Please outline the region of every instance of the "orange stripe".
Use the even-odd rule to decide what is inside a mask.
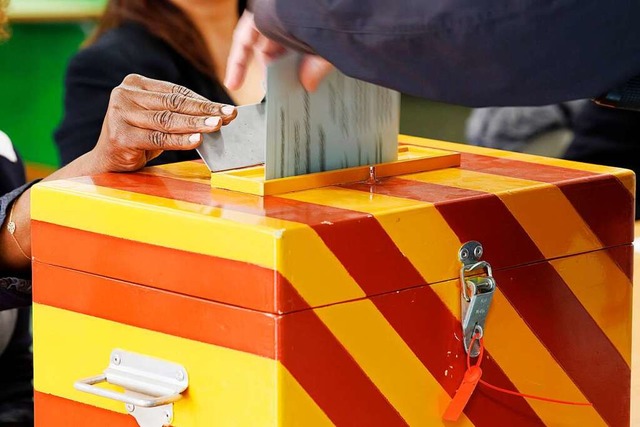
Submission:
[[[262,311],[269,312],[287,312],[301,309],[293,305],[286,286],[280,286],[281,276],[272,270],[251,264],[137,242],[60,226],[38,221],[32,221],[34,255],[36,259],[47,263],[145,285],[151,283],[157,288]],[[53,246],[46,242],[57,242]],[[61,252],[60,247],[67,248]]]
[[[108,426],[112,427],[119,426],[129,426],[133,427],[137,425],[136,421],[132,416],[114,412],[51,395],[35,391],[34,395],[35,427],[85,427]]]
[[[154,331],[238,350],[274,359],[276,355],[276,316],[198,299],[191,297],[130,284],[116,280],[43,264],[35,260],[33,264],[33,277],[38,286],[34,287],[33,297],[34,302]],[[60,296],[64,289],[64,297]]]

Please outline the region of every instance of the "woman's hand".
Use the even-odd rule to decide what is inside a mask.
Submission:
[[[108,108],[97,145],[89,154],[93,167],[92,174],[103,172],[123,172],[137,170],[166,150],[189,150],[198,147],[202,140],[202,134],[218,131],[222,125],[227,124],[237,116],[236,107],[212,102],[184,87],[177,85],[133,74],[126,77],[120,86],[116,87],[112,92]]]
[[[212,102],[182,86],[150,79],[137,75],[128,75],[122,84],[113,90],[99,140],[95,148],[49,176],[44,181],[111,172],[133,171],[143,167],[148,161],[158,156],[165,150],[187,150],[196,148],[202,142],[202,133],[215,132],[235,118],[237,114],[235,107]],[[8,221],[0,225],[0,272],[27,271],[30,266],[31,247],[30,238],[30,190],[26,190],[12,205],[13,232],[9,232]]]

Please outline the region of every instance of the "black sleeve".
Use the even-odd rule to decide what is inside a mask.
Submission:
[[[120,84],[127,75],[134,73],[152,78],[172,81],[175,73],[166,62],[147,53],[150,49],[145,44],[133,39],[127,42],[99,43],[80,51],[71,61],[68,67],[65,80],[64,118],[53,136],[58,148],[62,166],[66,165],[92,149],[97,142],[108,106],[112,90]]]
[[[346,74],[421,97],[470,106],[512,105],[540,105],[596,96],[640,73],[640,1],[512,0],[341,0],[255,0],[256,23],[262,31],[285,41],[296,39],[333,63]]]

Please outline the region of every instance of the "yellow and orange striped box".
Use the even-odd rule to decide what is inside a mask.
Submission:
[[[100,373],[107,365],[111,349],[118,348],[182,364],[189,373],[189,387],[183,399],[175,403],[173,426],[485,426],[629,426],[631,335],[631,277],[635,179],[629,171],[406,137],[401,142],[462,153],[461,166],[384,179],[374,185],[355,183],[263,197],[210,188],[208,169],[200,161],[150,168],[135,174],[111,174],[40,184],[33,189],[34,308],[36,419],[37,427],[136,426],[123,404],[74,390],[74,381]],[[442,422],[442,414],[459,385],[466,366],[460,335],[460,294],[458,248],[469,239],[482,242],[486,260],[492,264],[498,288],[485,327],[484,380],[514,391],[576,402],[591,402],[592,406],[559,405],[499,393],[480,385],[457,423]]]

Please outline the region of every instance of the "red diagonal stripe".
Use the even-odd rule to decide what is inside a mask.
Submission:
[[[606,420],[613,425],[622,425],[625,419],[620,416],[620,407],[625,405],[610,397],[614,395],[623,396],[629,391],[620,375],[613,376],[597,375],[602,382],[598,384],[591,380],[594,368],[609,373],[622,373],[623,378],[628,378],[629,368],[620,354],[554,269],[550,267],[544,270],[547,275],[538,280],[554,283],[560,289],[555,294],[539,292],[546,300],[539,305],[535,305],[530,301],[517,299],[513,302],[516,309],[526,308],[521,315],[571,378]],[[434,184],[414,182],[411,199],[433,202],[461,241],[476,240],[481,241],[485,249],[485,258],[494,266],[516,265],[542,259],[542,254],[512,214],[497,196],[488,193],[483,197],[470,198],[463,203],[453,203],[445,199],[434,200]],[[560,343],[553,339],[554,328],[540,332],[536,327],[537,319],[528,316],[544,317],[551,311],[565,324],[559,326],[571,329],[575,334],[565,342]],[[385,181],[367,191],[395,196],[394,190],[385,189]],[[582,340],[589,343],[590,352],[583,352],[579,358],[566,349],[581,348]],[[549,305],[555,302],[551,296],[563,296],[561,305]],[[606,367],[600,365],[601,358],[610,361]],[[585,322],[574,322],[571,316],[577,316]],[[504,292],[502,280],[497,283]],[[417,189],[423,184],[423,192]],[[603,388],[609,392],[603,393]]]
[[[633,240],[634,197],[616,176],[577,170],[510,159],[463,153],[461,160],[461,169],[548,183],[557,185],[601,242],[606,246],[611,246],[629,243]]]
[[[623,358],[589,314],[576,300],[575,296],[562,280],[553,267],[547,263],[539,264],[496,272],[495,276],[499,287],[506,297],[553,355],[558,362],[608,423],[612,426],[628,427],[630,412],[630,369]]]
[[[459,338],[460,323],[452,314],[430,287],[426,286],[390,295],[374,297],[372,300],[410,347],[450,395],[454,394],[460,384],[466,368],[466,357]],[[480,386],[476,390],[465,411],[475,426],[541,426],[545,424],[522,398],[496,394],[490,391],[486,391]],[[488,356],[482,361],[483,377],[490,382],[511,390],[516,390],[515,386],[499,367],[488,352]],[[415,327],[421,324],[425,327]]]
[[[599,175],[592,172],[530,162],[506,158],[495,157],[468,153],[461,153],[461,168],[490,174],[554,184],[563,181],[593,177]]]
[[[590,228],[605,246],[614,246],[629,243],[633,241],[635,213],[635,204],[633,196],[616,177],[607,175],[582,180],[578,182],[557,184],[563,193]]]
[[[313,310],[306,310],[281,317],[281,333],[278,338],[278,358],[336,426],[404,426],[408,425],[366,375],[362,369],[319,318]],[[299,297],[297,304],[305,304],[303,299]]]

